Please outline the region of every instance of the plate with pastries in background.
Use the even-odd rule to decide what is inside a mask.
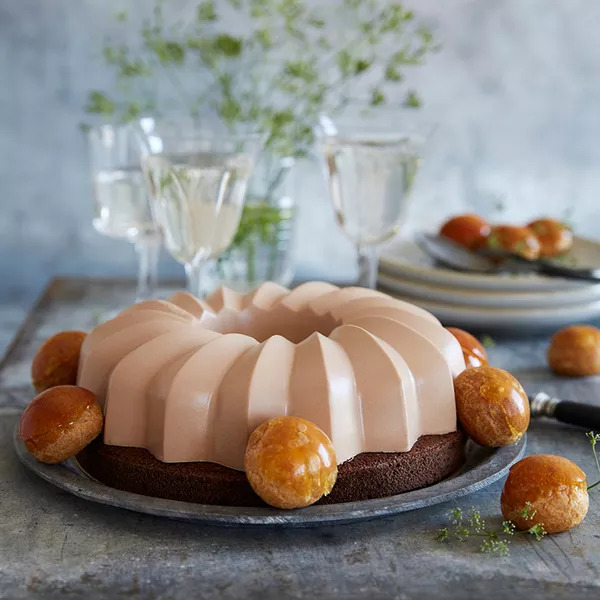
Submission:
[[[524,225],[491,224],[478,215],[468,214],[449,218],[437,232],[417,232],[399,239],[384,248],[380,260],[378,284],[383,288],[432,312],[445,323],[467,325],[474,328],[503,330],[517,327],[525,331],[546,330],[576,321],[588,322],[600,319],[600,243],[577,236],[566,224],[552,218],[541,218]]]

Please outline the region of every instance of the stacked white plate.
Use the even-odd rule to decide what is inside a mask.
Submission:
[[[518,333],[551,330],[570,324],[600,320],[600,283],[565,279],[531,274],[484,274],[455,271],[442,267],[420,249],[412,239],[401,239],[384,248],[380,260],[378,284],[384,291],[420,306],[436,315],[444,324],[482,331],[502,331]],[[576,238],[568,260],[579,265],[600,266],[600,243]]]

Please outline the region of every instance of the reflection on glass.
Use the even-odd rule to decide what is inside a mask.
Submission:
[[[359,117],[347,123],[337,123],[323,115],[319,132],[331,197],[338,222],[350,239],[356,244],[359,264],[359,286],[372,288],[376,287],[377,271],[377,245],[393,237],[398,231],[408,205],[411,190],[420,165],[424,136],[397,126],[394,121],[385,121],[380,114],[375,123],[369,123],[369,119]]]
[[[160,236],[154,224],[151,212],[149,195],[145,185],[140,165],[140,151],[137,133],[131,125],[104,125],[89,130],[88,139],[93,187],[94,212],[93,225],[99,233],[113,238],[126,240],[134,244],[138,258],[138,278],[136,294],[136,301],[147,299],[155,294],[157,278],[157,264],[160,247]]]
[[[162,232],[166,248],[177,261],[185,265],[189,292],[202,296],[202,269],[208,259],[220,256],[230,245],[239,226],[248,180],[252,171],[255,155],[260,147],[260,137],[253,135],[234,136],[189,122],[162,122],[153,121],[145,126],[144,142],[145,154],[142,162],[151,196],[154,217]]]

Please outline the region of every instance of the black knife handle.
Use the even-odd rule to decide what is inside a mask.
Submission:
[[[595,406],[587,404],[570,401],[561,401],[556,403],[553,416],[561,422],[586,428],[589,430],[600,433],[600,406]]]
[[[563,266],[551,262],[543,261],[537,261],[538,272],[546,275],[563,277],[573,279],[579,279],[591,281],[600,281],[600,269],[594,268],[578,268]]]

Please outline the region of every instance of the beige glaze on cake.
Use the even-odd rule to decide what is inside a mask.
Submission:
[[[407,452],[421,435],[446,433],[457,430],[453,380],[465,367],[460,344],[429,312],[376,291],[359,288],[340,288],[327,283],[309,282],[291,291],[273,283],[265,283],[252,293],[243,296],[223,287],[203,302],[184,292],[175,293],[168,301],[156,300],[138,303],[92,331],[83,344],[77,383],[95,393],[105,412],[105,444],[145,448],[163,462],[209,461],[243,471],[243,456],[250,432],[265,420],[278,415],[296,415],[314,422],[332,438],[339,464],[362,452]]]

